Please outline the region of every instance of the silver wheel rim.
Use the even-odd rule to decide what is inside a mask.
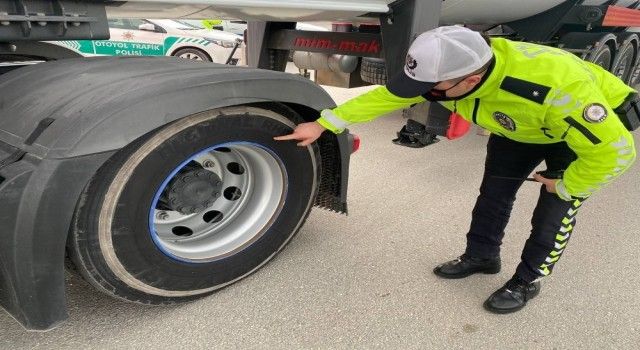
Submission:
[[[190,52],[186,52],[184,53],[179,55],[178,57],[180,58],[194,60],[203,61],[204,59],[199,55],[195,53]]]
[[[281,160],[270,151],[260,145],[248,143],[233,143],[217,146],[204,151],[184,162],[168,176],[156,193],[150,214],[150,227],[154,242],[167,255],[175,259],[188,262],[210,262],[236,253],[260,238],[280,211],[287,191],[286,182],[287,175]],[[205,169],[217,175],[221,183],[221,194],[209,206],[192,214],[184,214],[174,210],[158,209],[158,199],[167,188],[168,184],[185,165],[193,161]]]

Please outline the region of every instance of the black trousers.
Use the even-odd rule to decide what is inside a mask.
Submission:
[[[494,178],[498,176],[526,178],[544,159],[548,170],[564,170],[577,156],[564,142],[546,145],[521,143],[491,134],[487,146],[487,154],[483,179],[480,189],[480,194],[473,210],[470,229],[467,235],[466,255],[483,258],[496,257],[500,255],[500,247],[517,192],[524,181]],[[555,194],[548,192],[542,184],[538,201],[531,220],[532,230],[522,252],[521,261],[515,273],[523,279],[530,282],[541,277],[549,275],[565,248],[576,222],[575,215],[584,199],[575,199],[571,201],[564,201]]]

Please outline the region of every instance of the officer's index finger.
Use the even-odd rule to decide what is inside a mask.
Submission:
[[[291,140],[298,139],[298,136],[294,133],[290,134],[281,136],[274,137],[274,140],[280,141],[287,140]]]

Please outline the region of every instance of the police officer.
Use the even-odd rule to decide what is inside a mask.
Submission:
[[[419,35],[409,49],[404,70],[383,86],[355,98],[333,109],[323,110],[318,121],[299,124],[292,134],[275,138],[279,140],[299,140],[298,146],[308,146],[327,129],[337,134],[353,123],[369,121],[386,113],[428,100],[438,102],[468,120],[490,131],[484,175],[468,232],[466,250],[460,257],[435,267],[434,272],[437,276],[450,279],[463,278],[476,273],[495,274],[501,270],[500,247],[516,194],[526,177],[544,160],[548,171],[564,175],[560,178],[535,173],[534,178],[542,184],[538,201],[532,217],[532,230],[522,252],[521,261],[512,278],[485,301],[484,308],[495,313],[509,313],[519,310],[540,291],[539,279],[550,274],[565,248],[576,223],[576,213],[584,201],[593,193],[628,169],[635,159],[634,139],[613,110],[635,95],[635,91],[601,67],[581,60],[573,54],[554,48],[499,38],[485,39],[481,34],[459,26],[437,28]]]
[[[222,24],[223,24],[222,20],[214,19],[205,19],[207,20],[202,20],[201,22],[204,27],[204,28],[212,30],[214,29],[219,30],[223,30],[223,28]]]

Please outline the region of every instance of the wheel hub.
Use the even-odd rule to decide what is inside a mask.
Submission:
[[[203,169],[191,169],[177,175],[167,187],[166,190],[168,206],[172,209],[184,215],[193,214],[202,211],[211,206],[220,196],[222,188],[222,182],[218,175],[210,171]]]
[[[196,154],[173,171],[158,190],[150,212],[150,230],[158,247],[166,254],[178,260],[198,263],[215,260],[241,248],[261,236],[281,207],[287,192],[287,181],[286,172],[281,160],[268,149],[252,143],[238,142],[214,146]]]

